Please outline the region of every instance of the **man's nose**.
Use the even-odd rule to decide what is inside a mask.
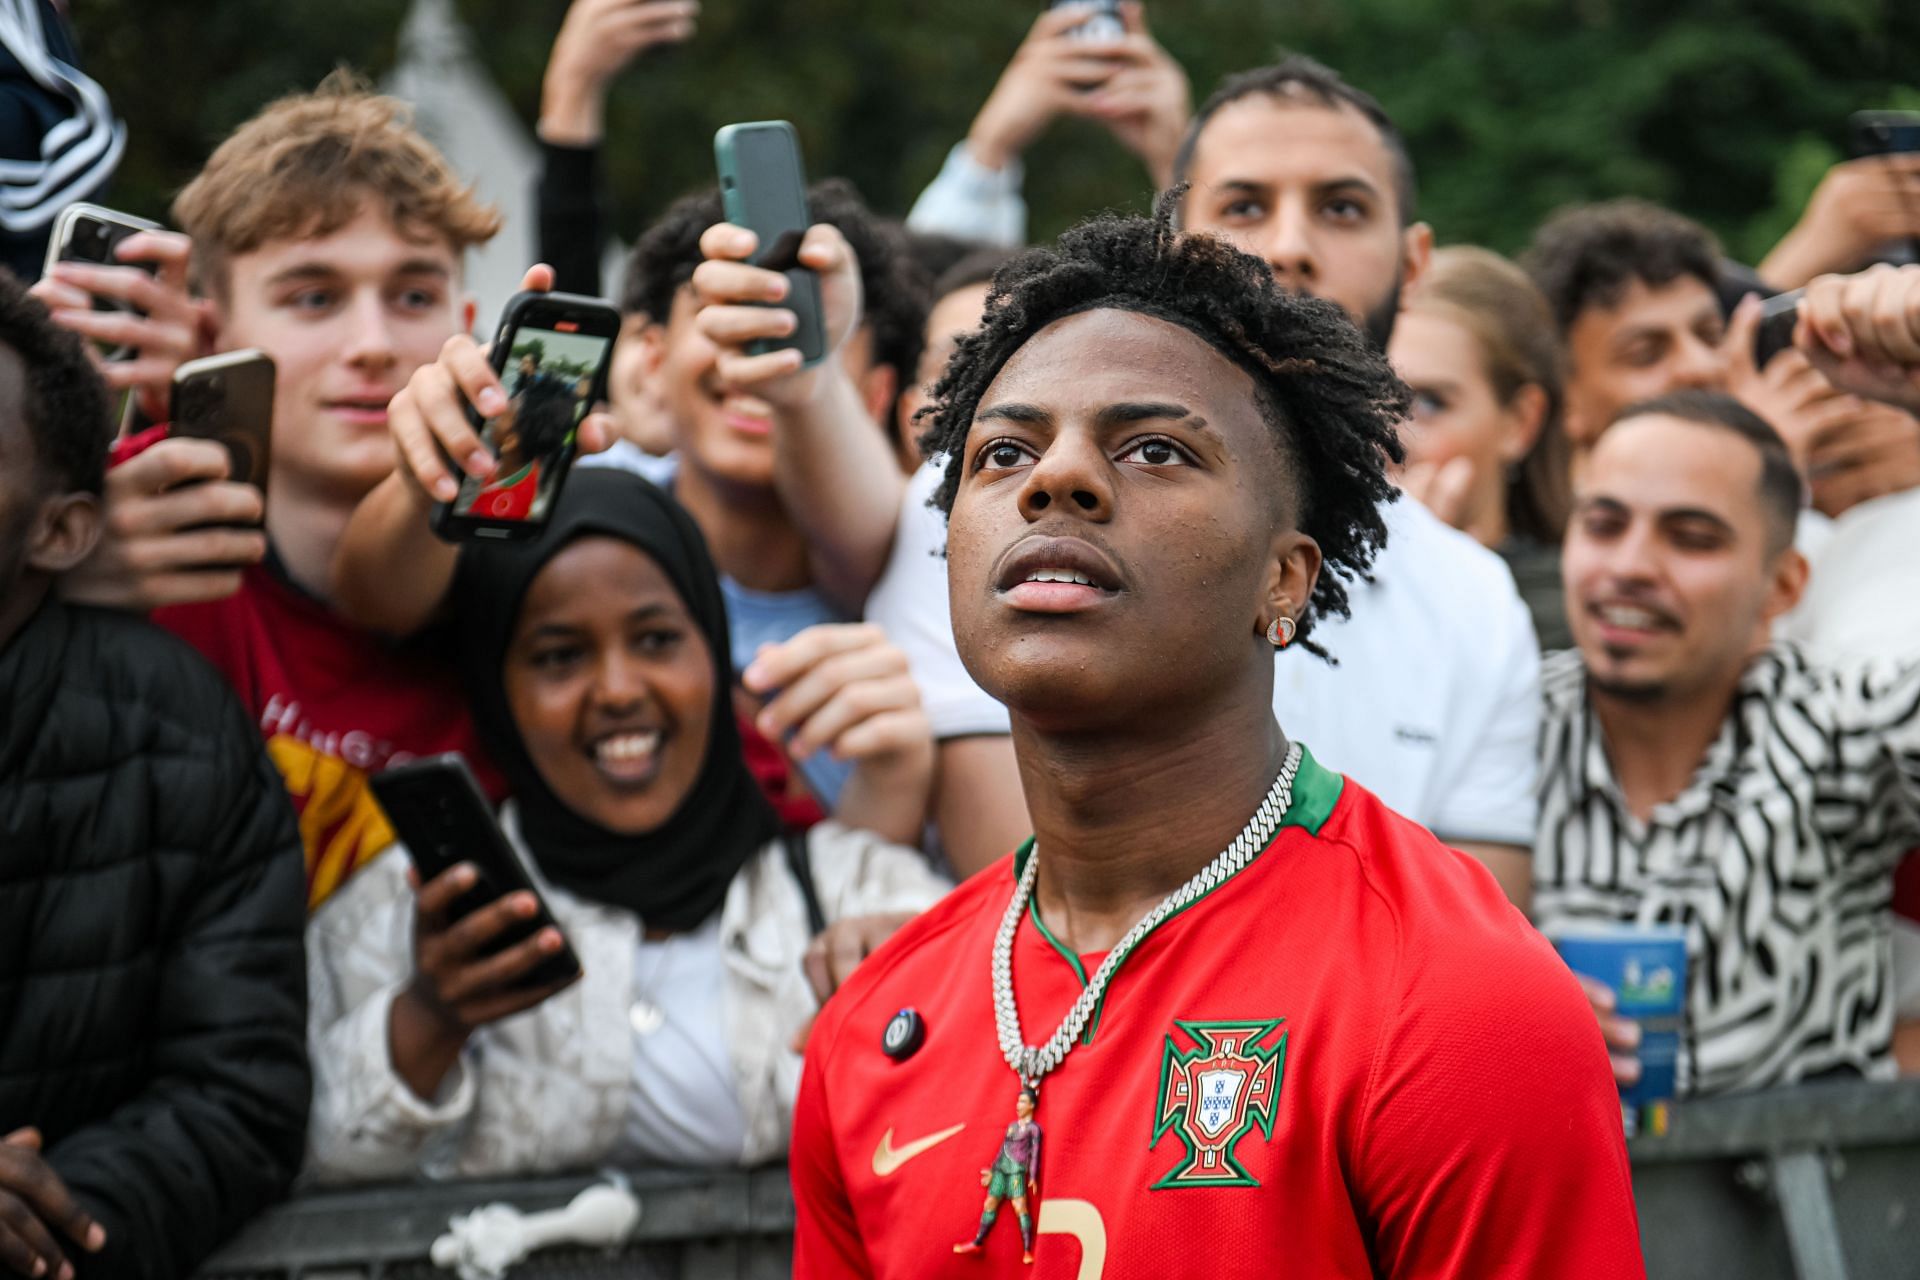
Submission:
[[[1311,289],[1319,276],[1317,254],[1307,209],[1297,201],[1284,201],[1276,208],[1261,254],[1271,267],[1278,282],[1285,287],[1304,290]]]
[[[1029,473],[1018,498],[1021,511],[1030,522],[1055,509],[1076,511],[1091,520],[1103,522],[1111,518],[1113,498],[1111,468],[1097,441],[1088,433],[1068,431],[1055,438]]]
[[[356,297],[349,308],[349,331],[344,353],[349,363],[364,367],[385,368],[397,362],[397,351],[389,317],[382,299],[369,291]]]

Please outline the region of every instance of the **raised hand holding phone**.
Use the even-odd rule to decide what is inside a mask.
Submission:
[[[448,465],[449,461],[467,477],[485,481],[494,474],[496,460],[470,414],[469,405],[487,418],[505,412],[509,395],[487,352],[471,336],[460,334],[447,340],[437,361],[419,368],[389,405],[389,428],[400,458],[398,473],[420,507],[456,501],[462,481]],[[615,439],[609,415],[590,411],[579,423],[575,452],[589,454],[605,450]],[[529,268],[521,283],[522,295],[551,292],[552,269],[542,264]]]
[[[467,407],[468,424],[493,457],[493,468],[485,477],[469,473],[451,500],[435,505],[431,526],[442,538],[530,538],[543,528],[577,452],[579,427],[594,405],[604,402],[612,347],[621,327],[619,313],[598,299],[541,291],[523,291],[508,302],[490,351],[489,367],[501,385],[485,389],[485,402],[494,408]]]
[[[799,264],[819,277],[821,358],[810,362],[800,348],[789,345],[766,351],[761,344],[791,340],[800,326],[788,274],[750,263],[761,241],[752,231],[726,222],[707,229],[700,243],[706,259],[695,271],[691,284],[702,307],[694,319],[697,330],[720,349],[714,367],[723,384],[763,397],[779,409],[812,401],[828,381],[850,382],[838,363],[824,357],[838,354],[859,324],[862,302],[859,268],[849,245],[837,229],[824,223],[807,229],[796,254]]]
[[[191,242],[186,236],[95,206],[72,205],[51,244],[44,276],[29,291],[47,306],[56,323],[94,341],[89,346],[107,384],[117,390],[134,390],[143,414],[155,422],[166,417],[169,381],[179,365],[204,353],[209,325],[207,304],[191,296],[187,281]]]

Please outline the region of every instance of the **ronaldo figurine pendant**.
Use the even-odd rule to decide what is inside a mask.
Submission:
[[[972,1241],[954,1245],[955,1254],[979,1252],[1004,1202],[1011,1201],[1018,1218],[1025,1264],[1033,1263],[1033,1213],[1042,1130],[1032,1119],[1038,1099],[1033,1088],[1022,1086],[1016,1102],[1016,1120],[1008,1126],[1002,1144],[991,1166],[982,1170],[981,1183],[987,1193],[977,1231]]]

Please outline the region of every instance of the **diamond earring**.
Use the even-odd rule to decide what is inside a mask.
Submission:
[[[1276,618],[1267,629],[1266,638],[1275,649],[1283,649],[1291,643],[1297,631],[1295,622],[1289,617],[1282,616]]]

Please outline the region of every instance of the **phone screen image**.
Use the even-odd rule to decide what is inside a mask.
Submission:
[[[610,337],[524,326],[514,329],[501,378],[509,402],[505,411],[482,424],[481,439],[497,458],[497,469],[490,480],[465,479],[453,504],[453,514],[493,521],[540,521],[546,518],[574,447],[578,426],[594,402],[596,374],[612,342]]]

